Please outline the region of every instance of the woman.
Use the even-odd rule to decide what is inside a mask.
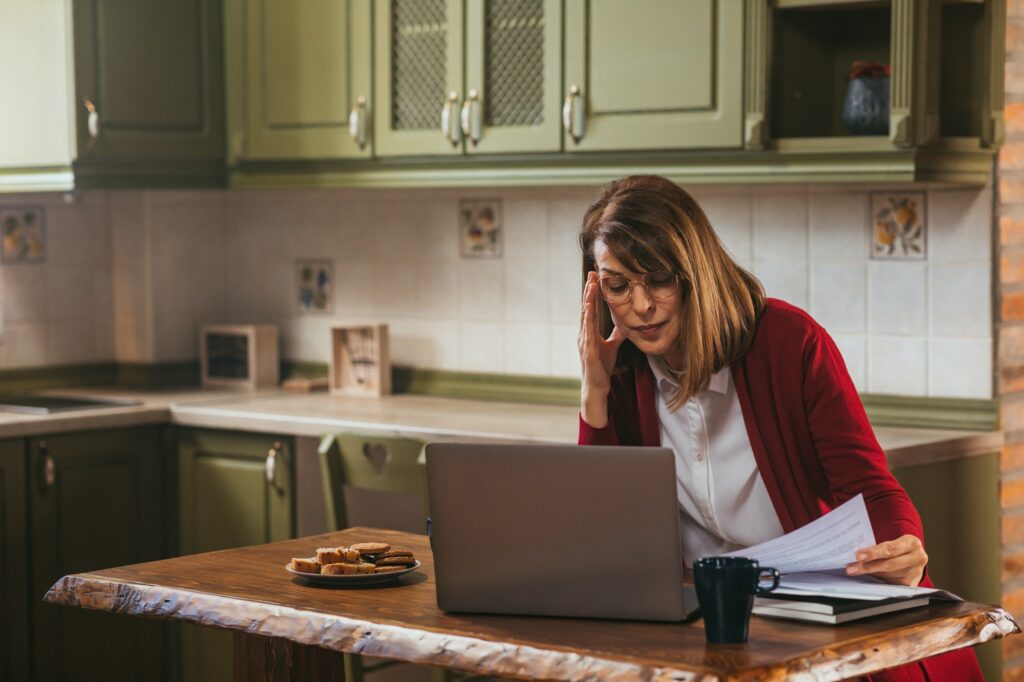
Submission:
[[[578,346],[583,364],[579,444],[666,445],[676,452],[683,552],[687,562],[766,541],[802,526],[862,492],[878,544],[858,550],[857,561],[846,568],[849,575],[868,574],[900,585],[928,584],[921,521],[906,493],[891,475],[837,347],[825,331],[806,313],[779,300],[766,298],[758,280],[736,264],[722,246],[700,207],[682,188],[659,176],[632,176],[610,184],[585,214],[580,240],[584,256],[584,299]],[[872,676],[883,680],[982,680],[973,651],[963,649]]]

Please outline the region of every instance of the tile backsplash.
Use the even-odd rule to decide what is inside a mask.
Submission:
[[[1,197],[0,204],[45,204],[50,252],[44,264],[0,264],[4,326],[0,363],[3,368],[107,361],[160,362],[196,359],[198,326],[205,322],[260,322],[280,325],[285,359],[327,362],[330,323],[383,321],[390,325],[393,363],[436,369],[573,377],[579,374],[576,339],[580,300],[579,222],[597,188],[531,189],[297,190],[293,191],[97,192],[82,194],[70,205],[59,195]],[[871,261],[870,203],[873,187],[701,186],[693,189],[730,252],[764,282],[767,293],[809,310],[836,339],[859,390],[874,393],[988,398],[992,395],[991,189],[907,188],[927,193],[927,258],[922,261]],[[461,257],[458,208],[460,199],[501,199],[502,257],[482,259]],[[331,260],[330,311],[304,310],[298,296],[297,260]]]

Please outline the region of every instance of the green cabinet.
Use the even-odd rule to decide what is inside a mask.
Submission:
[[[233,81],[229,101],[230,157],[254,160],[309,159],[335,159],[369,157],[372,150],[369,117],[372,113],[371,0],[227,0],[225,7],[229,82]]]
[[[628,3],[598,0],[567,0],[565,60],[566,113],[565,149],[572,151],[741,147],[743,110],[743,4],[737,0],[636,0]]]
[[[41,600],[48,588],[63,575],[160,559],[163,555],[163,535],[159,428],[144,428],[64,434],[29,440],[28,494],[31,524],[31,572],[29,598],[31,605],[34,679],[42,680],[70,680],[93,679],[116,680],[162,679],[168,676],[168,626],[161,622],[128,618],[121,615],[44,604]]]
[[[24,588],[28,583],[27,529],[26,522],[27,503],[26,496],[25,452],[23,441],[0,441],[0,682],[17,682],[29,678],[29,648],[28,643],[29,621],[29,596]]]
[[[180,535],[182,555],[283,540],[293,536],[294,449],[290,439],[260,434],[207,430],[181,429],[178,434]],[[214,680],[221,682],[232,677],[232,637],[230,632],[195,626],[182,627],[182,678],[189,681]]]
[[[217,0],[195,0],[191,2],[167,2],[163,0],[136,0],[128,3],[111,0],[77,0],[73,3],[75,96],[74,105],[78,157],[75,164],[76,184],[209,184],[223,177],[224,139],[221,3]]]
[[[415,156],[557,151],[561,148],[559,116],[561,101],[560,67],[562,14],[559,0],[472,0],[464,4],[459,0],[379,0],[376,4],[375,82],[377,105],[374,119],[376,151],[379,156]]]

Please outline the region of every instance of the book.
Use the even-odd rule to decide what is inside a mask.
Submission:
[[[763,595],[755,598],[753,613],[762,616],[785,618],[830,624],[839,624],[869,617],[928,605],[930,599],[928,595],[873,600],[841,598],[815,595]]]

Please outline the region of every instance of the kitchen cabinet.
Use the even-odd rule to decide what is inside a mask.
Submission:
[[[269,160],[366,158],[372,154],[372,129],[369,122],[373,109],[372,93],[371,0],[225,0],[226,40],[231,95],[229,99],[230,154],[233,159]]]
[[[16,682],[29,679],[29,648],[28,644],[29,622],[29,596],[24,588],[28,583],[28,562],[26,534],[27,503],[26,496],[25,450],[22,440],[0,441],[0,682]]]
[[[28,440],[29,468],[27,477],[31,530],[31,577],[28,598],[31,605],[33,677],[38,680],[121,679],[164,679],[168,677],[168,625],[157,621],[133,621],[102,612],[62,608],[42,603],[42,596],[57,579],[68,574],[159,559],[163,556],[163,508],[160,471],[161,457],[159,428],[142,428],[54,435]]]
[[[73,5],[75,95],[73,105],[77,141],[76,186],[123,186],[208,185],[224,182],[224,136],[221,3],[217,0],[195,0],[191,2],[90,0],[76,0]]]
[[[742,95],[744,7],[738,0],[638,0],[627,3],[592,0],[566,0],[565,89],[565,150],[570,151],[707,148],[739,148],[742,143],[743,105]]]
[[[374,65],[377,106],[374,118],[376,151],[379,156],[415,156],[557,151],[561,148],[559,114],[561,103],[560,77],[562,14],[559,0],[472,0],[464,4],[459,0],[381,0],[376,3]]]
[[[181,555],[284,540],[293,536],[294,446],[291,439],[269,435],[198,429],[181,429],[178,433],[179,483],[179,506]],[[182,656],[182,678],[189,681],[212,680],[219,682],[232,678],[232,640],[230,632],[184,625],[181,634]]]

